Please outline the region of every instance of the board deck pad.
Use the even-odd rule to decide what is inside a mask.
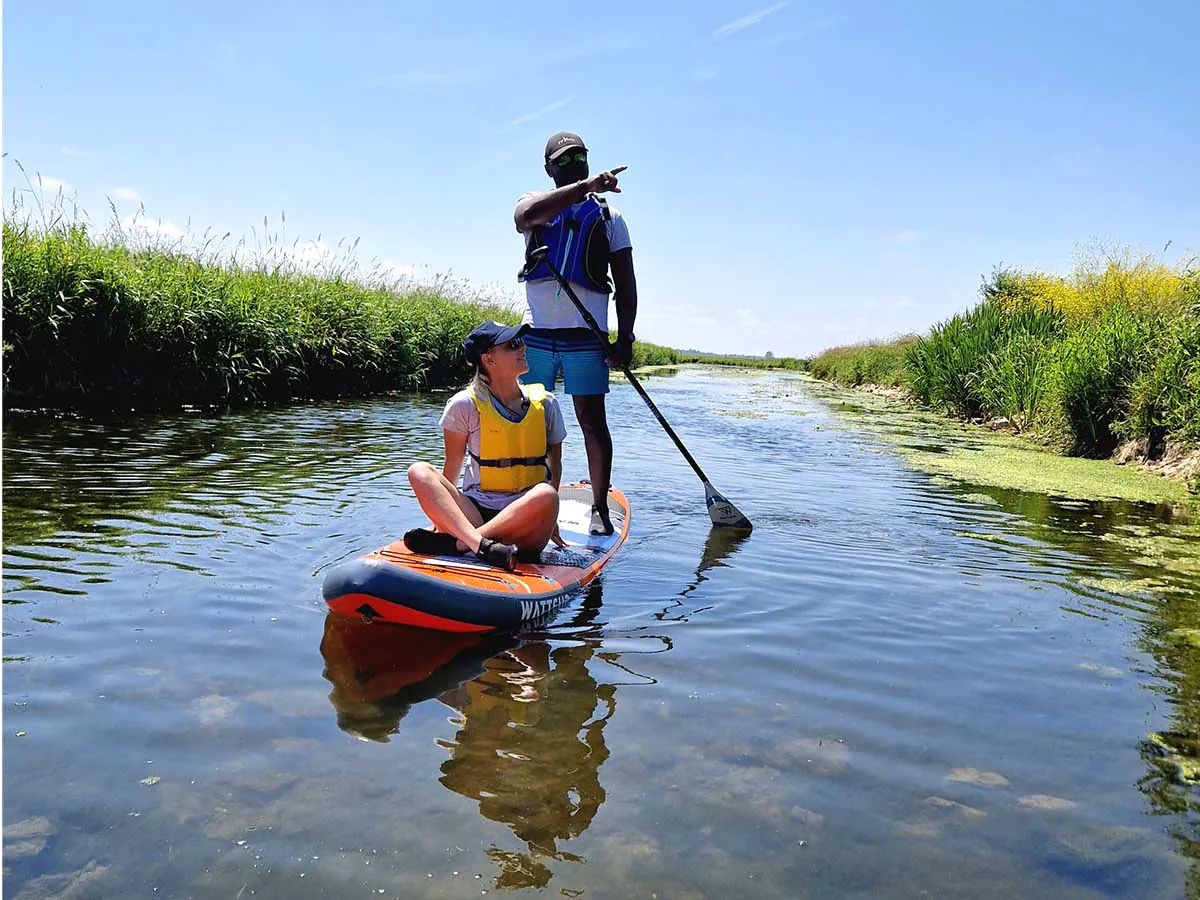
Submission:
[[[589,534],[593,490],[586,482],[560,486],[559,534],[567,545],[560,548],[552,543],[542,550],[537,562],[520,562],[512,572],[488,564],[473,554],[451,555],[414,554],[399,540],[333,569],[324,581],[323,596],[332,610],[366,619],[394,622],[445,631],[489,631],[511,629],[545,618],[600,573],[625,540],[629,526],[629,505],[622,492],[610,488],[609,505],[612,535]]]

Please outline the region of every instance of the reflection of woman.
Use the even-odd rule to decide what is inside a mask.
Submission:
[[[556,398],[540,385],[521,386],[518,377],[528,371],[523,337],[528,325],[506,326],[488,320],[473,330],[463,344],[465,359],[477,370],[471,386],[449,399],[440,422],[443,429],[445,456],[441,471],[422,461],[407,470],[416,498],[436,530],[414,529],[404,535],[405,544],[415,553],[446,554],[473,551],[492,564],[513,569],[518,551],[539,553],[553,537],[557,540],[558,488],[561,476],[561,443],[567,433]],[[460,492],[457,485],[465,454],[469,454]]]
[[[527,644],[487,661],[485,674],[439,699],[461,712],[463,719],[449,760],[443,764],[441,782],[452,791],[478,800],[483,816],[509,825],[536,855],[559,856],[555,841],[576,837],[588,827],[606,796],[597,776],[600,765],[609,757],[602,731],[615,709],[614,685],[598,685],[585,666],[594,651],[590,645],[561,646],[551,651],[546,643]],[[596,716],[597,698],[604,702],[603,713]]]

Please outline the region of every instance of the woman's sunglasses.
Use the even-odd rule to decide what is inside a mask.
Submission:
[[[587,151],[577,151],[573,153],[568,152],[561,155],[552,161],[557,167],[564,167],[574,163],[587,163]]]
[[[500,347],[505,347],[511,350],[518,350],[523,347],[525,343],[523,337],[516,337],[505,342],[493,346],[493,350]]]

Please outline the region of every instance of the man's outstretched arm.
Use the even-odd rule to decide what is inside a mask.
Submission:
[[[584,201],[588,193],[620,192],[617,176],[628,167],[619,166],[613,169],[580,181],[545,192],[534,194],[521,200],[516,207],[514,218],[516,229],[523,233],[551,221],[570,205]]]

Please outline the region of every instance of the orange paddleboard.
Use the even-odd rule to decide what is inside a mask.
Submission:
[[[560,487],[559,531],[567,547],[547,546],[536,563],[519,563],[513,572],[489,565],[473,554],[431,555],[411,553],[401,539],[333,569],[323,583],[323,595],[331,610],[343,614],[449,632],[483,632],[515,629],[543,619],[567,602],[579,588],[593,580],[613,557],[628,535],[630,512],[624,493],[610,488],[609,506],[614,532],[610,535],[588,534],[593,493],[589,484],[571,484]]]

